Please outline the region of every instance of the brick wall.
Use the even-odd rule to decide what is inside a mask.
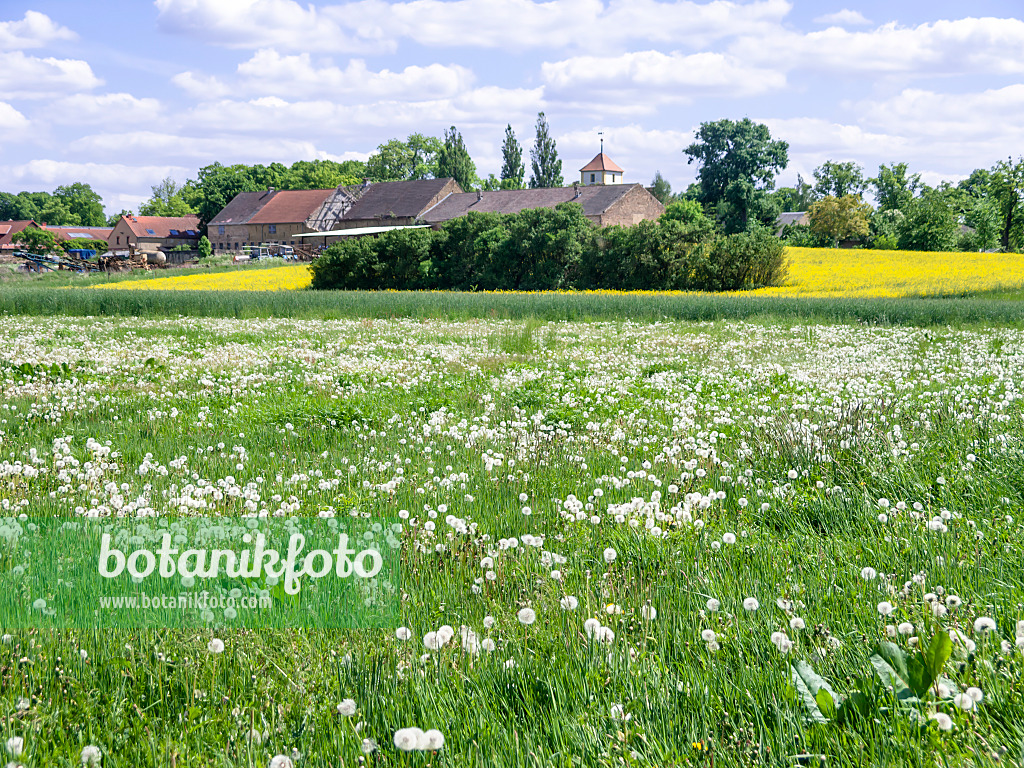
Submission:
[[[636,185],[625,195],[600,216],[597,222],[600,226],[632,226],[643,220],[654,220],[660,217],[664,210],[664,206],[641,185]]]

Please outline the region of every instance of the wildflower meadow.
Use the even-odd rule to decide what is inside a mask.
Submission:
[[[191,628],[0,628],[0,744],[11,766],[481,766],[1020,765],[1024,759],[1024,560],[1022,556],[1024,329],[996,322],[913,326],[786,320],[597,320],[586,322],[468,318],[323,319],[4,316],[0,357],[0,590],[52,621],[67,582],[33,593],[33,557],[11,547],[35,517],[177,519],[361,521],[393,536],[402,562],[395,621],[355,630],[242,626],[233,610],[216,610]]]

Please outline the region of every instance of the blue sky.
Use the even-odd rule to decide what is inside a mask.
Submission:
[[[856,160],[872,173],[881,162],[904,161],[931,183],[958,179],[1024,149],[1024,24],[1021,3],[1001,0],[919,2],[764,0],[423,0],[296,3],[291,0],[36,0],[4,0],[0,12],[0,191],[43,190],[74,181],[88,182],[103,196],[108,212],[136,207],[166,175],[182,183],[208,162],[293,162],[302,158],[363,159],[386,140],[416,132],[439,135],[452,123],[462,132],[481,176],[498,172],[505,124],[510,122],[528,153],[538,110],[546,112],[569,183],[598,150],[598,131],[604,131],[606,152],[626,170],[625,180],[649,183],[657,169],[679,190],[695,177],[682,151],[702,121],[747,117],[769,124],[773,136],[790,142],[790,163],[779,184],[791,184],[826,160]]]

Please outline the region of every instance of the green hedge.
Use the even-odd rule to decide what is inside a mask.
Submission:
[[[314,289],[385,289],[499,290],[522,291],[580,289],[728,291],[781,283],[787,274],[783,243],[766,231],[722,236],[705,221],[688,223],[670,218],[660,221],[644,221],[632,227],[596,228],[584,215],[581,205],[567,202],[552,209],[528,209],[516,214],[474,213],[449,221],[438,230],[396,230],[377,237],[348,240],[331,246],[312,266]]]

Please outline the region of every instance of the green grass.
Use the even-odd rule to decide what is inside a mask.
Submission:
[[[994,323],[1019,327],[1024,321],[1024,303],[1015,300],[969,298],[957,299],[831,299],[759,296],[719,296],[707,294],[683,296],[631,295],[492,294],[429,292],[370,292],[104,291],[76,288],[60,289],[17,286],[0,287],[0,315],[35,315],[171,317],[182,315],[196,317],[329,319],[351,318],[502,319],[549,321],[584,321],[626,319],[638,321],[675,320],[698,321],[753,318],[797,322],[862,322],[885,325],[931,326]]]
[[[1022,654],[1005,651],[1024,603],[1022,404],[1024,333],[1015,327],[804,326],[798,314],[777,321],[551,322],[540,310],[577,311],[574,304],[496,304],[524,319],[436,320],[413,312],[440,311],[446,301],[483,313],[485,296],[330,295],[336,301],[406,301],[407,318],[349,320],[0,316],[0,487],[0,518],[16,513],[61,514],[142,499],[160,514],[176,514],[182,496],[209,504],[192,512],[230,516],[243,513],[242,498],[200,491],[252,484],[270,514],[294,497],[298,516],[357,511],[389,520],[405,509],[418,521],[404,532],[403,621],[415,639],[400,643],[391,628],[353,632],[265,631],[216,626],[196,631],[16,631],[0,645],[0,739],[25,737],[25,766],[77,765],[83,745],[99,745],[105,766],[266,766],[271,756],[299,751],[298,766],[360,765],[362,738],[378,743],[366,766],[435,766],[731,766],[808,764],[800,755],[825,755],[828,766],[1019,765],[1024,740]],[[986,698],[974,714],[958,713],[949,701],[904,707],[875,680],[870,655],[886,631],[875,606],[884,599],[926,639],[936,631],[921,596],[940,587],[965,601],[941,621],[978,642],[974,653],[955,652],[943,671],[958,687],[979,686]],[[861,690],[869,701],[868,715],[845,724],[812,724],[791,683],[791,662],[807,661],[844,697]],[[612,507],[661,494],[661,513],[718,490],[726,497],[689,511],[704,527],[662,521],[664,538],[615,521]],[[396,728],[439,728],[447,742],[437,754],[399,753],[390,742]],[[480,561],[505,537],[544,536],[544,544],[498,550],[490,582]],[[457,630],[452,644],[422,660],[424,635],[446,623]],[[497,643],[494,651],[470,655],[459,648],[460,624]],[[957,723],[949,734],[910,715],[939,708]],[[616,634],[609,646],[586,638],[587,617],[597,617]],[[785,656],[769,642],[770,632],[784,630],[798,644]],[[779,600],[792,600],[807,629],[793,631]],[[976,616],[993,616],[999,629],[988,638],[973,631]],[[12,588],[11,565],[0,543],[0,588]],[[579,521],[564,518],[572,497],[592,506]],[[946,532],[928,531],[926,521],[949,510]],[[537,622],[526,628],[516,618],[525,604],[537,610]],[[893,508],[899,501],[923,504],[923,519]],[[92,455],[86,439],[110,444],[110,456]],[[346,697],[358,704],[353,719],[335,711]],[[11,468],[36,456],[38,477]],[[710,628],[722,647],[711,652],[700,635]],[[878,521],[881,497],[891,500],[888,523]],[[573,613],[558,604],[567,593],[581,602]],[[455,534],[448,514],[476,527]],[[206,650],[213,636],[225,640],[224,654]],[[756,613],[741,608],[749,595],[761,602]],[[919,572],[926,584],[899,592]]]

